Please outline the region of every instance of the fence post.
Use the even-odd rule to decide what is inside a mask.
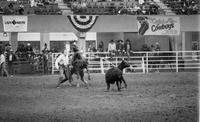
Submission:
[[[117,68],[117,64],[118,60],[116,56],[116,60],[115,65]]]
[[[176,72],[178,72],[178,52],[176,50]]]
[[[104,74],[103,61],[102,57],[101,59],[100,57],[100,62],[101,70],[101,74]]]
[[[52,76],[54,73],[54,61],[53,63],[54,59],[54,53],[52,53]]]
[[[145,68],[144,57],[142,57],[142,68],[144,74],[145,72]]]
[[[147,74],[149,72],[148,69],[148,52],[146,52],[146,68]]]

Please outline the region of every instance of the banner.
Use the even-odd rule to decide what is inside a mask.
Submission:
[[[162,17],[156,16],[152,17],[146,16],[138,16],[137,19],[138,29],[138,33],[141,35],[179,35],[180,33],[180,21],[179,17],[170,16],[168,17],[160,16]]]
[[[3,22],[4,32],[25,32],[27,31],[27,27],[28,17],[26,16],[2,16]]]
[[[76,30],[80,32],[87,32],[92,28],[96,21],[98,17],[99,16],[85,15],[69,15],[71,16],[67,16],[69,20]]]

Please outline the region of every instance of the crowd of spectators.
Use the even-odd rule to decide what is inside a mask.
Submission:
[[[110,1],[102,0],[80,0],[82,1],[76,0],[63,0],[64,3],[71,9],[74,14],[95,14],[99,15],[103,14],[114,15],[122,14],[137,15],[149,15],[166,14],[166,11],[159,5],[153,0],[142,0],[126,1],[126,2],[122,0],[120,1],[116,1],[108,0]],[[62,14],[62,10],[59,9],[58,5],[57,0],[15,0],[9,1],[5,0],[1,0],[0,3],[0,14],[9,15],[21,15],[26,14],[47,15],[55,15]],[[160,2],[162,2],[167,6],[175,13],[179,15],[181,15],[199,14],[199,1],[197,0],[160,0]]]
[[[164,3],[168,5],[176,14],[185,15],[198,14],[199,12],[199,0],[165,0]]]
[[[114,15],[119,14],[125,14],[138,15],[145,14],[143,15],[161,14],[163,13],[163,10],[155,3],[157,2],[151,1],[146,1],[142,2],[142,3],[137,0],[133,1],[135,2],[93,2],[95,3],[90,2],[78,1],[71,2],[71,8],[75,13],[82,14],[110,14]]]
[[[50,51],[47,47],[47,44],[45,43],[43,48],[42,49],[41,53],[37,53],[30,43],[27,43],[27,45],[21,44],[19,44],[16,51],[13,51],[10,44],[9,43],[4,45],[1,44],[0,47],[0,68],[0,76],[11,76],[11,78],[14,74],[14,70],[15,68],[13,66],[14,62],[18,64],[19,66],[23,66],[24,67],[20,67],[25,71],[22,72],[26,72],[25,70],[27,69],[28,65],[34,67],[34,71],[37,72],[41,72],[45,74],[48,74],[49,72],[49,65],[50,56],[49,56],[51,52]],[[39,68],[40,67],[42,68]]]
[[[139,48],[135,49],[130,39],[126,39],[125,41],[120,39],[121,40],[110,40],[108,44],[109,45],[104,45],[103,41],[101,41],[99,42],[97,47],[93,46],[89,46],[87,50],[87,52],[98,52],[96,53],[100,55],[98,56],[105,56],[101,54],[104,54],[105,52],[109,52],[108,53],[110,57],[121,56],[136,56],[146,54],[146,52],[153,52],[153,53],[161,50],[159,42],[157,42],[154,44],[150,45],[146,44],[147,43],[142,44],[141,48]],[[139,51],[144,53],[136,53],[134,52],[138,52]],[[101,53],[102,52],[104,53]]]
[[[3,0],[1,1],[0,2],[0,14],[5,15],[19,15],[34,14],[39,15],[37,14],[46,15],[50,14],[53,15],[62,14],[61,10],[59,9],[58,4],[54,1],[56,0],[21,0],[9,1]]]
[[[154,0],[143,0],[125,1],[127,2],[119,1],[103,1],[87,0],[83,1],[73,0],[64,0],[72,10],[75,14],[107,14],[112,15],[121,14],[140,15],[149,15],[162,14],[166,14],[166,10],[165,10],[158,5]],[[177,14],[198,14],[199,12],[198,0],[161,0],[160,2],[164,1],[164,4],[174,11]]]

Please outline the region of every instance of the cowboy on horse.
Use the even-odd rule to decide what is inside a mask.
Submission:
[[[84,80],[84,71],[82,70],[86,69],[88,73],[88,79],[90,79],[89,73],[87,68],[88,64],[87,60],[86,59],[82,54],[82,52],[79,52],[79,50],[77,46],[76,45],[72,45],[72,48],[73,54],[70,56],[68,52],[70,52],[65,50],[64,53],[59,56],[56,60],[55,64],[57,69],[60,69],[61,73],[61,75],[64,75],[65,77],[63,80],[62,76],[60,77],[57,87],[61,86],[59,85],[67,81],[68,79],[71,87],[72,83],[71,85],[72,80],[72,76],[73,74],[77,74],[77,78],[81,77],[81,79],[86,85],[88,87],[87,81]],[[71,61],[69,63],[69,60],[72,55]]]
[[[72,44],[72,49],[73,53],[72,57],[71,64],[73,67],[71,72],[71,76],[74,72],[74,74],[77,74],[78,79],[80,75],[82,81],[86,84],[88,83],[84,80],[83,76],[84,78],[84,69],[86,69],[88,74],[88,78],[90,81],[90,76],[87,66],[88,68],[88,62],[84,55],[83,56],[83,52],[81,51],[79,51],[78,47],[74,44],[73,46]]]

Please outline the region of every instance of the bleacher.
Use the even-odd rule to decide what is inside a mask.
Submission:
[[[143,4],[142,2],[141,4],[139,0],[117,0],[119,1],[113,0],[108,0],[110,1],[102,0],[103,1],[97,0],[90,0],[76,1],[70,0],[72,1],[66,0],[63,1],[71,8],[75,15],[76,14],[109,14],[113,15],[120,14],[139,15],[143,14],[144,15],[166,14],[168,10],[166,9],[170,9],[176,14],[199,14],[199,4],[198,0],[188,0],[191,1],[187,3],[185,0],[173,1],[175,0],[144,0]],[[167,8],[160,6],[163,5],[169,7]],[[162,3],[164,4],[159,4]]]
[[[198,14],[200,13],[200,9],[199,2],[198,0],[188,0],[190,1],[184,0],[179,1],[181,0],[163,0],[163,3],[169,7],[173,11],[177,14],[180,15],[185,15]]]
[[[199,14],[200,12],[199,0],[145,0],[141,4],[141,0],[84,0],[80,1],[74,0],[63,0],[63,3],[70,12],[71,10],[73,14],[92,15],[116,15],[120,14],[135,15],[158,15],[163,14],[167,15],[169,10],[175,15],[184,15]],[[35,2],[33,3],[28,0],[21,0],[13,1],[1,0],[0,3],[0,14],[3,15],[26,15],[30,14],[41,15],[57,15],[64,14],[62,8],[55,1],[45,2]]]
[[[27,15],[31,14],[40,15],[58,15],[62,14],[62,11],[59,9],[58,4],[54,3],[50,3],[46,2],[42,3],[36,3],[33,5],[32,6],[29,0],[21,0],[13,1],[1,0],[0,3],[0,14],[3,15]]]

